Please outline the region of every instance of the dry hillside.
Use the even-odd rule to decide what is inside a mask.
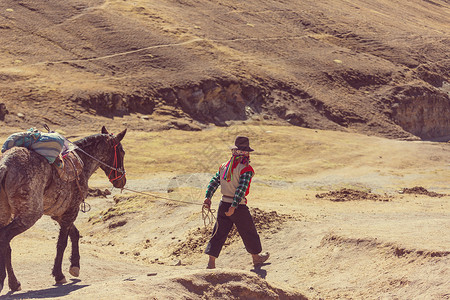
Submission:
[[[290,1],[260,0],[236,1],[177,0],[152,1],[136,0],[81,0],[61,1],[3,0],[0,4],[0,100],[0,117],[6,126],[22,128],[44,123],[61,128],[70,128],[101,123],[118,124],[125,123],[128,127],[141,130],[175,128],[197,130],[208,124],[225,125],[228,121],[255,118],[282,120],[303,127],[361,132],[393,138],[446,140],[450,134],[449,101],[450,79],[450,4],[448,0],[378,1]]]

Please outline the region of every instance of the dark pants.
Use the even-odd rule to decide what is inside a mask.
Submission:
[[[234,223],[244,243],[246,250],[251,254],[259,254],[262,250],[260,238],[257,232],[251,215],[247,206],[245,205],[240,205],[235,210],[233,214],[229,217],[225,215],[232,203],[227,203],[221,201],[219,205],[217,216],[217,221],[214,227],[212,236],[206,248],[205,253],[217,258],[224,244]]]

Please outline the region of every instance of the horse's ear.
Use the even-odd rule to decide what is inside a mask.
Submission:
[[[126,133],[127,129],[124,130],[117,135],[117,140],[120,142],[122,140]]]
[[[102,126],[101,133],[104,134],[109,134],[105,126]]]

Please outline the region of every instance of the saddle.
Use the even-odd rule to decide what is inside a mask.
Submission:
[[[57,171],[60,177],[64,181],[69,182],[73,181],[78,178],[81,173],[83,169],[84,164],[83,162],[75,151],[70,151],[65,154],[59,156],[59,161],[53,164]]]

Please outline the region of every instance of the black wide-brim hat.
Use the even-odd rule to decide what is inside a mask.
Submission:
[[[242,136],[237,136],[235,140],[235,146],[232,146],[231,149],[235,149],[238,150],[251,152],[255,150],[249,147],[249,141],[248,137]]]

